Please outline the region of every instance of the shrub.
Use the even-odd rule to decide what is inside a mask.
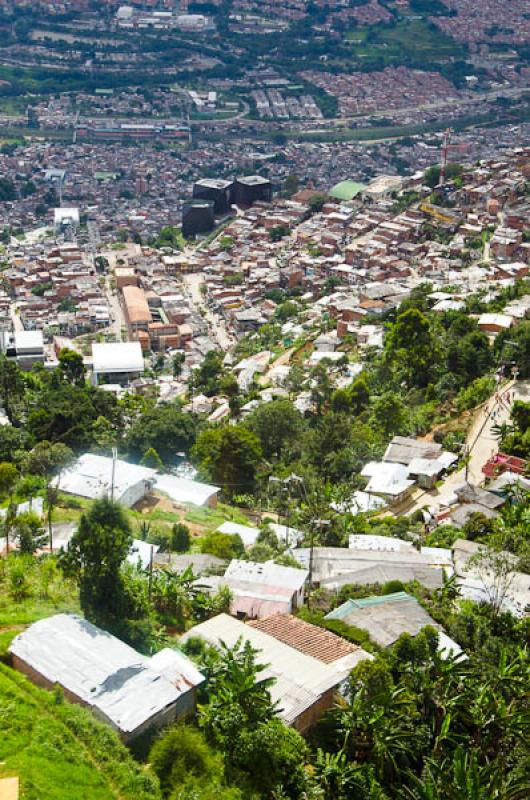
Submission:
[[[222,765],[219,757],[207,743],[202,733],[196,729],[185,725],[177,725],[162,735],[153,745],[150,755],[150,763],[153,770],[159,780],[163,795],[167,797],[177,788],[192,779],[211,777],[215,777],[222,773]]]

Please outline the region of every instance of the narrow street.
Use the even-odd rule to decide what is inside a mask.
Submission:
[[[492,396],[487,403],[483,405],[475,417],[468,433],[466,443],[469,455],[468,470],[468,481],[474,485],[481,485],[484,481],[482,468],[489,458],[498,451],[498,442],[493,431],[496,426],[509,422],[512,393],[515,399],[530,403],[530,381],[510,381],[499,393]],[[455,488],[465,482],[467,471],[463,468],[447,476],[442,485],[431,491],[419,490],[413,494],[411,501],[400,507],[399,514],[410,514],[425,507],[436,508],[447,505],[454,493]]]
[[[222,351],[228,351],[235,342],[235,338],[228,332],[226,324],[223,318],[219,314],[215,314],[207,305],[201,291],[201,287],[203,283],[203,278],[201,273],[189,273],[183,276],[184,286],[191,301],[197,310],[204,318],[208,325],[210,335],[213,340],[219,347]]]

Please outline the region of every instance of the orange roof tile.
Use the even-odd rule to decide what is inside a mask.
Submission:
[[[267,617],[249,622],[249,625],[271,636],[293,648],[324,663],[328,664],[358,651],[359,647],[326,630],[291,615],[282,613],[277,613]]]

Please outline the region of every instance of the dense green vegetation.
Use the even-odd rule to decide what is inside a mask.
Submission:
[[[178,726],[161,737],[153,747],[150,761],[160,781],[164,797],[185,799],[212,797],[211,784],[222,798],[329,798],[335,800],[363,797],[385,800],[406,797],[416,800],[522,798],[528,794],[528,748],[525,732],[528,721],[527,683],[530,671],[526,649],[530,633],[527,621],[519,622],[508,614],[500,615],[471,603],[456,603],[450,584],[433,595],[423,592],[421,600],[435,619],[442,619],[451,635],[467,650],[467,660],[443,659],[437,649],[437,631],[429,627],[413,638],[404,633],[392,648],[376,652],[373,661],[364,661],[352,671],[344,698],[324,716],[307,741],[275,720],[266,681],[259,680],[260,656],[247,644],[213,649],[191,638],[186,650],[199,662],[208,679],[205,701],[200,707],[196,727]]]
[[[447,36],[425,19],[416,17],[397,21],[386,25],[380,25],[365,29],[355,29],[347,35],[352,44],[354,56],[368,62],[370,68],[382,68],[389,65],[403,64],[427,69],[439,59],[443,59],[447,57],[460,58],[465,54],[463,47]]]
[[[191,453],[203,476],[221,486],[228,497],[251,491],[271,498],[267,482],[271,475],[285,478],[291,471],[302,476],[315,494],[339,497],[361,487],[358,476],[365,463],[381,455],[389,439],[396,434],[422,435],[437,426],[436,438],[457,453],[465,435],[465,418],[457,419],[465,412],[480,404],[492,394],[495,388],[494,371],[514,361],[524,374],[530,364],[526,345],[528,322],[517,327],[517,337],[504,346],[500,339],[494,348],[467,311],[440,314],[430,311],[429,286],[420,286],[396,311],[385,316],[385,349],[366,353],[364,371],[344,388],[334,389],[332,375],[339,379],[349,368],[348,344],[341,360],[334,366],[322,363],[312,368],[302,368],[295,360],[285,385],[293,399],[301,390],[309,392],[314,411],[304,416],[294,407],[291,399],[283,399],[260,405],[235,425],[200,425],[196,442]],[[194,379],[201,389],[213,394],[228,385],[227,373],[220,356],[211,353]],[[239,343],[237,355],[241,357],[268,347],[280,337],[275,318],[260,331]],[[231,398],[230,405],[234,413],[245,402],[256,396],[251,389],[248,393]],[[278,304],[276,313],[279,319],[285,307],[296,306],[292,299]],[[477,298],[472,311],[483,311],[491,307]]]

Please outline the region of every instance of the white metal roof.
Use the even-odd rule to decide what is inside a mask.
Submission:
[[[372,493],[393,496],[397,496],[415,484],[413,480],[408,480],[408,469],[402,465],[397,463],[377,462],[369,462],[362,470],[361,475],[370,479],[365,491]]]
[[[353,550],[372,551],[401,552],[405,551],[409,552],[415,548],[412,543],[404,540],[389,536],[372,535],[364,534],[355,534],[349,536],[349,548]]]
[[[60,487],[63,492],[93,499],[103,497],[111,493],[112,483],[112,459],[107,457],[90,453],[86,453],[68,470],[61,475],[60,482]],[[152,480],[156,474],[154,469],[133,464],[117,459],[115,464],[114,487],[114,497],[118,500],[130,488],[142,481]]]
[[[270,561],[262,563],[233,559],[227,569],[224,578],[228,584],[232,581],[252,584],[258,591],[265,588],[274,590],[276,594],[281,595],[282,593],[291,595],[302,588],[308,576],[308,572],[303,569],[282,566]]]
[[[21,331],[15,331],[13,335],[15,347],[17,351],[42,349],[44,345],[43,336],[43,332],[39,330],[25,330]]]
[[[93,368],[96,373],[144,372],[144,360],[140,343],[138,342],[119,342],[117,343],[92,343],[92,349]]]
[[[271,636],[241,622],[224,613],[192,628],[182,637],[181,641],[197,636],[215,645],[221,642],[233,647],[240,638],[250,642],[253,647],[260,651],[257,662],[268,666],[260,673],[259,678],[273,677],[277,681],[269,690],[273,701],[279,703],[279,717],[288,724],[292,724],[304,711],[315,703],[323,693],[334,687],[338,687],[347,676],[352,667],[350,663],[346,666],[340,661],[326,664],[291,647]],[[361,649],[359,660],[368,656]]]
[[[71,207],[67,208],[62,207],[60,208],[54,208],[54,222],[56,225],[61,223],[66,220],[72,220],[77,223],[79,223],[80,217],[78,208]]]
[[[496,313],[483,313],[478,320],[478,325],[480,326],[491,325],[503,328],[510,328],[513,322],[513,317],[507,315]]]
[[[127,562],[135,566],[139,564],[142,568],[146,569],[150,566],[151,559],[159,550],[159,546],[151,544],[145,541],[134,538],[127,558]]]
[[[331,506],[336,511],[343,513],[347,512],[353,514],[363,513],[379,509],[386,505],[386,501],[377,496],[361,490],[357,490],[352,496],[349,501],[342,503],[332,503]]]
[[[167,474],[156,476],[155,488],[159,491],[169,496],[170,499],[179,504],[191,504],[199,506],[203,506],[207,503],[209,499],[221,490],[217,487],[196,481],[180,478]]]
[[[233,522],[227,521],[217,528],[217,531],[221,533],[233,535],[239,535],[245,547],[251,546],[255,543],[260,531],[258,528],[235,523]]]
[[[76,615],[60,614],[36,622],[12,641],[9,652],[18,657],[38,673],[52,683],[58,683],[106,718],[113,726],[126,733],[132,733],[164,709],[172,705],[184,694],[204,679],[189,662],[180,669],[186,659],[183,655],[163,652],[153,659],[145,657],[115,637]]]

